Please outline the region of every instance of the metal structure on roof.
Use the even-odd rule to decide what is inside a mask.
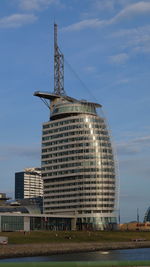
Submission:
[[[57,95],[65,95],[64,86],[64,56],[61,52],[58,46],[57,39],[57,24],[54,24],[54,93]]]
[[[56,99],[61,99],[66,100],[66,101],[75,103],[76,102],[82,104],[86,104],[95,106],[97,108],[102,107],[102,105],[93,102],[89,102],[85,100],[78,100],[74,98],[67,96],[64,89],[64,56],[60,50],[57,41],[57,29],[58,27],[56,23],[54,23],[54,91],[53,93],[36,91],[34,94],[34,96],[36,96],[40,98],[49,109],[51,109],[51,107],[49,103],[49,101],[55,102]]]

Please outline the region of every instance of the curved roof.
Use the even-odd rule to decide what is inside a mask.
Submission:
[[[51,100],[51,101],[57,98],[61,98],[70,102],[77,102],[81,104],[84,104],[93,105],[98,108],[98,107],[102,107],[102,105],[97,103],[91,102],[89,102],[85,100],[78,100],[74,98],[68,96],[62,95],[58,95],[53,93],[43,92],[37,91],[34,93],[34,97],[35,96],[42,98]]]

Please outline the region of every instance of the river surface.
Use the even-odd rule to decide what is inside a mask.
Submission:
[[[140,260],[150,260],[150,248],[142,248],[138,249],[129,249],[117,250],[113,250],[105,252],[100,251],[94,252],[89,252],[75,253],[56,255],[44,256],[34,257],[14,258],[8,259],[4,259],[0,260],[0,264],[2,262],[52,262],[59,261],[57,262],[70,261],[113,261]]]

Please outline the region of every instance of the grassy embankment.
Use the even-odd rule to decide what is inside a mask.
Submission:
[[[146,241],[150,241],[150,232],[130,232],[132,231],[124,232],[117,231],[115,232],[103,232],[99,231],[93,232],[83,231],[79,232],[75,231],[74,232],[48,231],[35,231],[28,233],[24,234],[23,232],[6,232],[0,233],[0,236],[7,236],[9,241],[9,244],[20,244],[43,243],[60,242],[64,243],[75,242],[128,242],[134,239],[145,239]]]
[[[104,261],[106,262],[64,262],[60,263],[56,262],[41,262],[37,263],[35,262],[17,263],[4,263],[0,266],[7,267],[26,267],[28,264],[28,267],[88,267],[119,267],[124,266],[128,267],[135,266],[140,266],[142,267],[149,266],[150,262],[146,261],[126,261],[115,262],[117,261],[110,262]]]

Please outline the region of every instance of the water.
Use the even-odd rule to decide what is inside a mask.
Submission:
[[[101,251],[93,252],[64,254],[58,255],[43,256],[35,257],[14,258],[8,259],[4,259],[0,260],[0,264],[2,262],[53,262],[58,261],[56,262],[71,261],[116,261],[139,260],[150,260],[150,248],[142,248],[138,249],[130,249],[118,250],[114,250],[108,251],[108,254],[102,254],[103,252]]]

